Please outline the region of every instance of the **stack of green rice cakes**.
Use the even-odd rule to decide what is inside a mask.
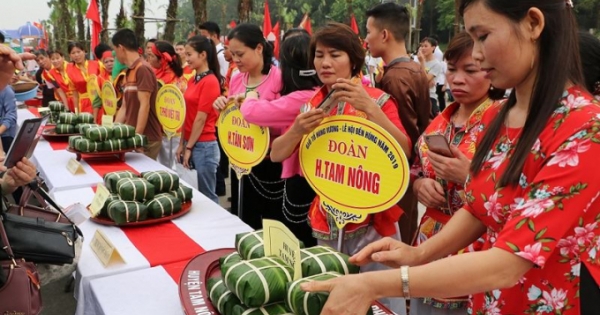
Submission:
[[[74,134],[80,133],[79,128],[82,125],[93,123],[94,121],[93,115],[89,113],[76,114],[68,112],[62,112],[58,114],[58,118],[57,123],[55,127],[55,133],[63,135]]]
[[[179,176],[166,171],[156,171],[144,172],[139,176],[131,171],[120,171],[108,173],[104,176],[104,184],[111,193],[100,212],[101,217],[108,218],[120,225],[152,219],[158,219],[171,216],[181,211],[185,203],[191,202],[194,190],[179,183]]]
[[[348,256],[337,252],[329,247],[319,246],[301,249],[301,255],[302,279],[294,281],[294,269],[278,257],[264,255],[264,243],[262,237],[262,230],[236,235],[236,247],[237,251],[220,259],[221,276],[208,279],[207,288],[211,302],[221,315],[280,315],[285,314],[308,315],[319,315],[328,297],[328,293],[308,293],[300,290],[300,284],[308,281],[329,279],[343,275],[358,273],[359,267],[350,263]]]
[[[58,101],[51,101],[48,106],[50,111],[50,115],[48,123],[56,124],[60,123],[59,120],[59,114],[69,112],[68,107],[64,106],[62,102]]]
[[[123,124],[116,124],[112,127],[101,126],[94,124],[79,124],[78,127],[81,135],[69,137],[69,147],[74,150],[84,153],[109,152],[114,151],[132,150],[147,145],[147,139],[145,135],[136,134],[134,127]]]

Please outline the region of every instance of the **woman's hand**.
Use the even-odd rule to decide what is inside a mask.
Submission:
[[[379,107],[368,94],[365,89],[360,82],[354,82],[348,79],[338,79],[336,83],[332,87],[335,91],[333,95],[334,102],[346,102],[350,104],[357,110],[363,111],[368,114],[375,109],[379,109]]]
[[[27,60],[31,60],[35,59],[35,55],[29,53],[17,54],[13,49],[9,47],[4,45],[0,45],[0,90],[2,90],[13,80],[14,74],[15,69],[20,70],[25,69],[22,61]]]
[[[185,148],[183,144],[180,143],[177,148],[175,154],[175,159],[178,163],[183,164],[182,157],[183,152]]]
[[[351,257],[349,261],[354,264],[361,266],[373,262],[377,262],[393,268],[398,268],[404,265],[413,266],[422,264],[421,259],[422,254],[419,248],[408,245],[400,241],[387,237],[369,244],[356,254]]]
[[[449,158],[441,155],[429,150],[428,154],[428,158],[437,176],[447,181],[451,181],[458,184],[465,184],[468,175],[471,162],[456,146],[450,146],[450,150],[451,150],[455,158]]]
[[[440,183],[432,179],[428,178],[422,178],[416,180],[413,185],[413,189],[416,195],[417,195],[418,201],[427,207],[432,208],[439,208],[444,206],[447,204],[443,188]]]
[[[292,132],[298,135],[304,135],[309,133],[313,131],[322,121],[327,116],[322,109],[314,109],[307,112],[301,114],[296,117],[295,121],[290,130]]]
[[[323,315],[358,315],[366,314],[371,307],[371,305],[376,299],[374,295],[374,290],[365,284],[365,274],[359,274],[355,275],[349,275],[336,278],[325,281],[314,281],[302,284],[301,289],[307,292],[328,292],[330,293],[326,303],[320,314]]]
[[[226,97],[222,96],[219,96],[213,103],[213,108],[218,111],[220,112],[221,111],[227,106],[228,100]]]
[[[20,186],[26,185],[35,179],[37,175],[37,170],[34,164],[25,157],[15,165],[16,166],[7,170],[3,177],[2,176],[3,187],[6,191],[3,193],[11,192]],[[0,161],[3,162],[5,158],[1,156]],[[1,170],[5,170],[5,166],[2,166]]]

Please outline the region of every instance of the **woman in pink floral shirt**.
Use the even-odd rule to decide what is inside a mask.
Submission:
[[[577,39],[577,28],[571,0],[461,0],[460,6],[467,30],[474,40],[473,58],[479,62],[495,88],[513,88],[513,93],[498,112],[488,111],[481,120],[486,126],[485,134],[478,137],[477,150],[471,164],[471,174],[465,189],[466,203],[438,234],[414,248],[392,240],[382,240],[369,245],[350,260],[360,265],[372,261],[384,262],[401,269],[347,276],[324,282],[303,285],[306,291],[331,291],[322,315],[364,314],[373,300],[386,296],[441,297],[472,295],[470,314],[564,314],[598,314],[600,297],[600,171],[597,160],[600,155],[600,107],[584,88]],[[482,235],[486,238],[482,250],[444,258],[473,242]]]

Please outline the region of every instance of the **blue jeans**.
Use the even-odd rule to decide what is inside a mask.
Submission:
[[[194,164],[194,167],[197,173],[198,181],[198,190],[212,201],[218,204],[219,200],[216,191],[216,173],[220,158],[220,154],[217,141],[211,141],[209,142],[198,142],[194,145],[191,158]]]

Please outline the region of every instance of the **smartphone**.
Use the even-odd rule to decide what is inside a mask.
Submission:
[[[333,93],[336,91],[332,89],[320,103],[316,108],[318,109],[322,109],[324,112],[324,113],[328,114],[331,109],[333,105]]]
[[[24,121],[7,154],[3,165],[8,168],[14,167],[23,157],[31,158],[33,152],[42,134],[45,125],[50,115],[46,115],[40,118],[28,119]]]
[[[448,142],[444,136],[439,134],[433,135],[424,135],[424,139],[430,150],[438,154],[442,155],[446,157],[454,157],[451,150]]]

